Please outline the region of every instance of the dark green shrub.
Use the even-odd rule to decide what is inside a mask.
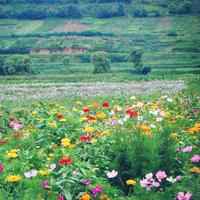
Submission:
[[[132,62],[137,73],[141,73],[143,68],[142,58],[143,52],[141,49],[135,49],[130,53],[129,57],[129,61]]]
[[[0,71],[1,75],[11,75],[25,73],[32,73],[32,71],[30,65],[30,58],[27,56],[10,56],[6,58],[5,59],[3,62],[1,61]]]
[[[94,70],[93,73],[105,73],[110,72],[110,63],[108,58],[105,52],[96,52],[92,57],[92,62],[94,66]]]

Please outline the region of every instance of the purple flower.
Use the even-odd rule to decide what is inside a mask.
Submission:
[[[192,196],[193,195],[189,192],[179,192],[176,197],[177,200],[191,200]]]
[[[64,196],[60,194],[57,199],[58,200],[65,200],[65,197]]]
[[[159,171],[155,174],[157,175],[155,175],[159,182],[162,182],[163,179],[167,178],[167,175],[165,171]]]
[[[196,155],[198,154],[192,156],[194,157],[191,158],[191,162],[194,163],[199,163],[200,161],[200,155]]]
[[[101,186],[97,185],[96,187],[91,189],[91,192],[94,197],[95,197],[99,194],[97,193],[101,193],[103,190]]]
[[[42,188],[45,189],[49,189],[50,188],[48,180],[44,180],[42,183]]]
[[[85,179],[81,181],[81,183],[87,186],[91,184],[91,180],[87,179]]]

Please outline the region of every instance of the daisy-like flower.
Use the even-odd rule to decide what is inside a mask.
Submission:
[[[24,175],[26,178],[32,178],[37,176],[38,172],[36,169],[32,169],[32,170],[25,172]]]
[[[117,177],[118,173],[117,171],[113,170],[112,171],[108,171],[106,174],[109,179],[111,179]]]
[[[157,172],[155,176],[156,176],[156,177],[159,182],[163,182],[161,181],[167,178],[167,175],[165,171],[161,171],[161,170]]]
[[[177,200],[191,200],[192,196],[193,195],[189,192],[179,192],[176,197]]]

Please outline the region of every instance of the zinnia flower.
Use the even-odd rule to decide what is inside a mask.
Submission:
[[[136,185],[137,181],[136,183],[136,180],[132,179],[128,179],[126,182],[126,183],[128,186],[132,186]]]
[[[192,198],[192,194],[189,192],[179,192],[176,197],[177,200],[190,200]]]
[[[59,164],[62,165],[71,165],[73,161],[70,157],[66,156],[64,156],[59,160]]]
[[[17,175],[9,175],[6,177],[6,181],[11,183],[15,183],[19,182],[22,178],[21,176]]]
[[[90,137],[92,136],[86,135],[81,135],[80,138],[81,143],[82,142],[86,142],[86,143],[90,142],[92,138]]]
[[[102,105],[104,109],[105,108],[109,108],[109,106],[110,106],[108,101],[104,101]]]
[[[80,200],[90,200],[91,198],[89,194],[88,193],[84,193],[81,197]]]

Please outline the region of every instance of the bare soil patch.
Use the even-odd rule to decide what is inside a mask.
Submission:
[[[180,91],[186,87],[184,81],[147,81],[145,82],[140,82],[118,83],[75,83],[53,84],[14,84],[0,85],[0,101],[9,100],[14,101],[19,100],[31,100],[54,99],[62,99],[68,97],[74,97],[79,96],[83,97],[102,96],[118,96],[122,95],[126,96],[133,95],[142,95],[140,94],[146,95],[151,94],[156,92],[165,93],[175,93]]]
[[[73,21],[69,22],[65,22],[64,25],[60,25],[56,27],[53,31],[54,32],[81,32],[86,31],[90,28],[89,27],[88,25],[77,22],[72,22]]]

